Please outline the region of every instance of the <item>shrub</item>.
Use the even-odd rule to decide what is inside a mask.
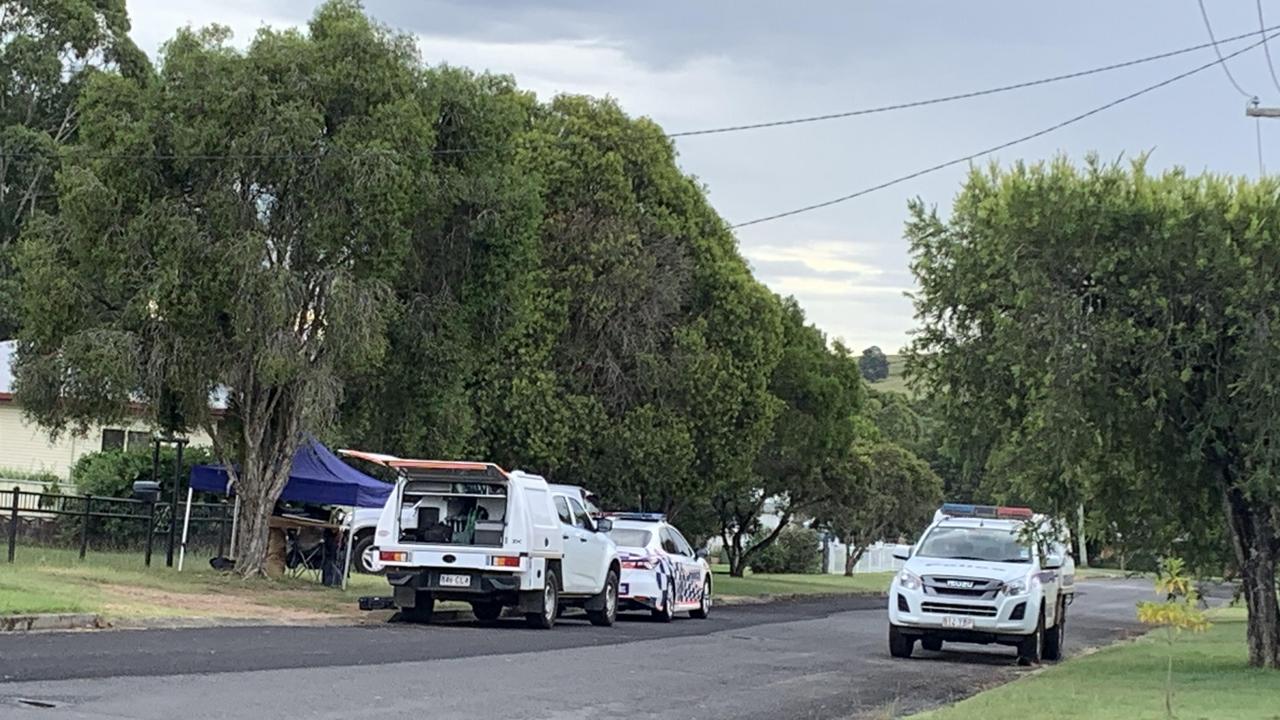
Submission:
[[[152,470],[152,458],[149,452],[137,451],[111,450],[86,454],[80,458],[72,468],[70,476],[77,493],[108,497],[126,498],[131,496],[133,483],[138,480],[150,480]],[[176,455],[175,449],[162,449],[160,461],[161,502],[167,502],[172,485],[173,465]],[[184,486],[188,479],[193,465],[211,463],[211,457],[207,448],[184,448],[183,463],[181,474]]]
[[[820,572],[820,538],[818,533],[812,529],[800,527],[789,527],[784,529],[773,543],[755,555],[749,563],[754,573],[789,573],[812,574]]]

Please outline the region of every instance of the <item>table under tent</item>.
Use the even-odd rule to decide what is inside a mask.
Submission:
[[[285,548],[287,535],[299,536],[306,532],[346,532],[342,566],[342,583],[344,588],[351,569],[353,534],[350,530],[355,508],[383,507],[394,486],[365,474],[345,462],[314,438],[308,438],[294,456],[286,485],[279,501],[350,508],[343,523],[334,523],[305,517],[286,515],[273,515],[270,525],[272,535],[268,553]],[[222,465],[197,465],[191,470],[180,550],[178,569],[182,569],[187,542],[187,535],[194,492],[204,492],[234,496],[234,487],[229,485],[229,475]],[[235,525],[233,520],[231,556],[235,556]],[[235,497],[237,516],[239,500]]]

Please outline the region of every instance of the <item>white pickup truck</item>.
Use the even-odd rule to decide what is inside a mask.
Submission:
[[[907,562],[891,583],[888,602],[890,654],[895,657],[909,657],[918,640],[925,650],[938,651],[944,642],[1002,644],[1015,646],[1020,664],[1061,659],[1065,637],[1066,615],[1075,593],[1074,562],[1069,553],[1069,538],[1063,536],[1045,544],[1026,542],[1022,532],[1026,524],[1035,523],[1046,535],[1051,529],[1046,519],[1025,508],[944,504],[914,547],[894,554]]]
[[[506,608],[516,608],[533,627],[552,628],[562,606],[582,606],[593,625],[613,625],[617,613],[620,566],[617,549],[610,537],[611,521],[594,519],[583,505],[579,489],[548,485],[542,477],[516,470],[509,472],[491,463],[404,459],[350,450],[343,453],[394,469],[398,476],[396,486],[381,512],[371,542],[359,553],[370,557],[375,569],[384,571],[393,591],[393,603],[405,618],[422,622],[430,621],[436,600],[468,601],[479,620],[496,620]]]

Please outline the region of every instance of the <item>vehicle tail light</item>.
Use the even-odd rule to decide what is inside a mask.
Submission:
[[[399,551],[389,551],[383,550],[379,552],[379,560],[382,562],[409,562],[409,555],[407,552]]]
[[[638,558],[626,559],[621,561],[621,567],[625,569],[635,569],[650,570],[656,567],[656,558],[650,557]]]
[[[517,556],[492,556],[490,560],[492,566],[516,568],[520,567],[520,558]]]

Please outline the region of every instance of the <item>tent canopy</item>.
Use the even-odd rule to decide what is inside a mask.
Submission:
[[[391,484],[373,478],[348,465],[314,438],[308,438],[294,456],[289,478],[280,500],[319,504],[364,507],[383,507],[393,487]],[[200,492],[227,493],[228,474],[222,465],[196,465],[192,470],[189,483],[192,489]]]

